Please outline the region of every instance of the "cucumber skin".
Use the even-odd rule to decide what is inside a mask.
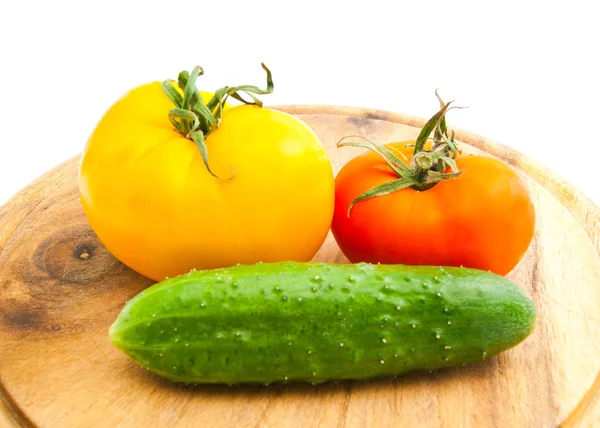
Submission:
[[[390,265],[303,263],[269,263],[193,272],[154,285],[128,301],[109,331],[110,341],[140,365],[157,374],[178,382],[191,383],[282,383],[306,381],[315,384],[333,380],[364,379],[463,365],[484,359],[517,345],[532,332],[536,319],[536,309],[530,298],[515,284],[503,277],[487,272],[463,268]]]

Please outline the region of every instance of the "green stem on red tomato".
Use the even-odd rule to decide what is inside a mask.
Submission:
[[[357,197],[352,201],[348,209],[348,217],[356,203],[376,197],[381,196],[409,187],[417,191],[425,191],[431,188],[441,181],[457,177],[464,172],[457,169],[455,159],[459,153],[459,149],[454,139],[455,135],[453,130],[449,136],[444,115],[450,110],[461,107],[450,106],[452,102],[444,103],[436,91],[436,95],[440,103],[440,110],[428,120],[421,130],[415,142],[412,158],[409,166],[404,163],[388,149],[384,146],[360,136],[348,136],[341,139],[336,146],[340,147],[349,146],[366,148],[373,151],[383,158],[393,172],[397,175],[398,179],[380,185],[368,190]],[[362,138],[362,142],[350,141],[344,141],[348,138]],[[432,140],[431,148],[427,150],[426,145],[428,140]],[[446,172],[449,168],[451,172]]]
[[[169,119],[178,132],[196,144],[201,154],[204,163],[209,173],[215,177],[220,178],[209,167],[207,147],[205,141],[212,131],[218,128],[227,99],[231,97],[245,104],[254,105],[262,107],[262,103],[255,95],[269,94],[273,92],[274,86],[270,70],[262,62],[261,67],[267,72],[267,89],[261,89],[255,86],[245,85],[230,87],[226,86],[217,90],[208,102],[204,103],[196,84],[198,77],[204,74],[202,67],[196,66],[191,73],[185,71],[179,72],[177,84],[178,90],[171,80],[165,80],[162,84],[163,91],[175,106],[169,112]],[[243,99],[242,94],[249,96],[251,100]],[[226,179],[233,179],[233,168],[232,175]]]

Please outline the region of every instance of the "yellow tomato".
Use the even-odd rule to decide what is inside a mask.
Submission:
[[[167,116],[173,104],[163,92],[159,81],[133,89],[109,109],[92,134],[84,150],[80,167],[79,182],[82,206],[94,231],[110,252],[126,265],[146,276],[158,281],[196,269],[216,268],[230,265],[288,260],[306,261],[311,259],[324,241],[332,219],[334,202],[334,184],[331,164],[317,136],[305,123],[286,113],[262,107],[243,105],[225,109],[219,127],[205,138],[210,167],[220,178],[213,177],[207,170],[196,144],[177,132]],[[206,101],[211,95],[202,94]]]

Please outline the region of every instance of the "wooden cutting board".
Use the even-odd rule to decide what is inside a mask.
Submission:
[[[0,209],[0,394],[4,403],[0,408],[0,425],[55,427],[314,427],[523,427],[600,426],[600,409],[596,405],[600,383],[600,211],[590,200],[548,170],[507,147],[459,130],[456,135],[465,151],[481,150],[508,162],[524,175],[537,209],[537,231],[528,253],[509,277],[531,294],[540,313],[535,332],[522,344],[494,358],[465,367],[366,382],[347,382],[319,385],[276,385],[267,387],[183,386],[166,381],[136,366],[108,342],[107,331],[124,303],[152,283],[122,265],[106,251],[89,227],[79,202],[76,182],[78,158],[71,159],[39,178]],[[381,142],[415,138],[423,120],[375,110],[316,106],[288,106],[279,108],[296,115],[313,127],[329,151],[336,174],[342,164],[361,150],[348,148],[336,149],[334,144],[344,135],[359,134]],[[330,235],[316,258],[325,261],[339,261],[341,256]]]

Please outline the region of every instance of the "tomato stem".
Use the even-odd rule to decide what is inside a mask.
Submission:
[[[179,73],[176,88],[171,80],[167,80],[162,83],[163,91],[175,106],[169,112],[169,119],[177,131],[186,138],[194,142],[198,148],[208,172],[216,178],[233,179],[234,171],[231,166],[232,175],[226,178],[217,176],[210,168],[208,158],[208,151],[205,140],[220,124],[224,107],[229,97],[233,98],[243,103],[260,107],[264,104],[255,96],[273,93],[274,86],[271,72],[264,63],[260,64],[267,74],[267,88],[263,89],[249,85],[244,85],[232,87],[226,86],[215,91],[213,97],[205,104],[196,86],[197,78],[204,74],[202,67],[196,66],[191,73],[184,71]],[[242,94],[249,96],[251,100],[245,99]]]
[[[356,203],[409,187],[418,191],[425,191],[431,188],[441,181],[457,177],[464,172],[457,169],[455,159],[460,151],[454,137],[456,137],[453,130],[449,136],[445,116],[449,110],[464,107],[451,106],[452,102],[444,103],[436,90],[435,94],[440,103],[440,110],[429,119],[421,130],[414,144],[412,159],[409,165],[402,161],[390,150],[386,147],[361,136],[348,136],[341,139],[338,143],[338,147],[348,146],[365,148],[375,152],[384,159],[392,171],[398,176],[396,180],[382,184],[366,191],[354,199],[349,206],[347,214],[349,218],[352,209]],[[344,140],[359,137],[362,142]],[[428,140],[431,140],[430,148],[426,148]]]
[[[420,152],[412,158],[414,159],[416,164],[420,169],[424,170],[428,170],[432,167],[434,162],[433,158],[429,153],[425,152]]]

